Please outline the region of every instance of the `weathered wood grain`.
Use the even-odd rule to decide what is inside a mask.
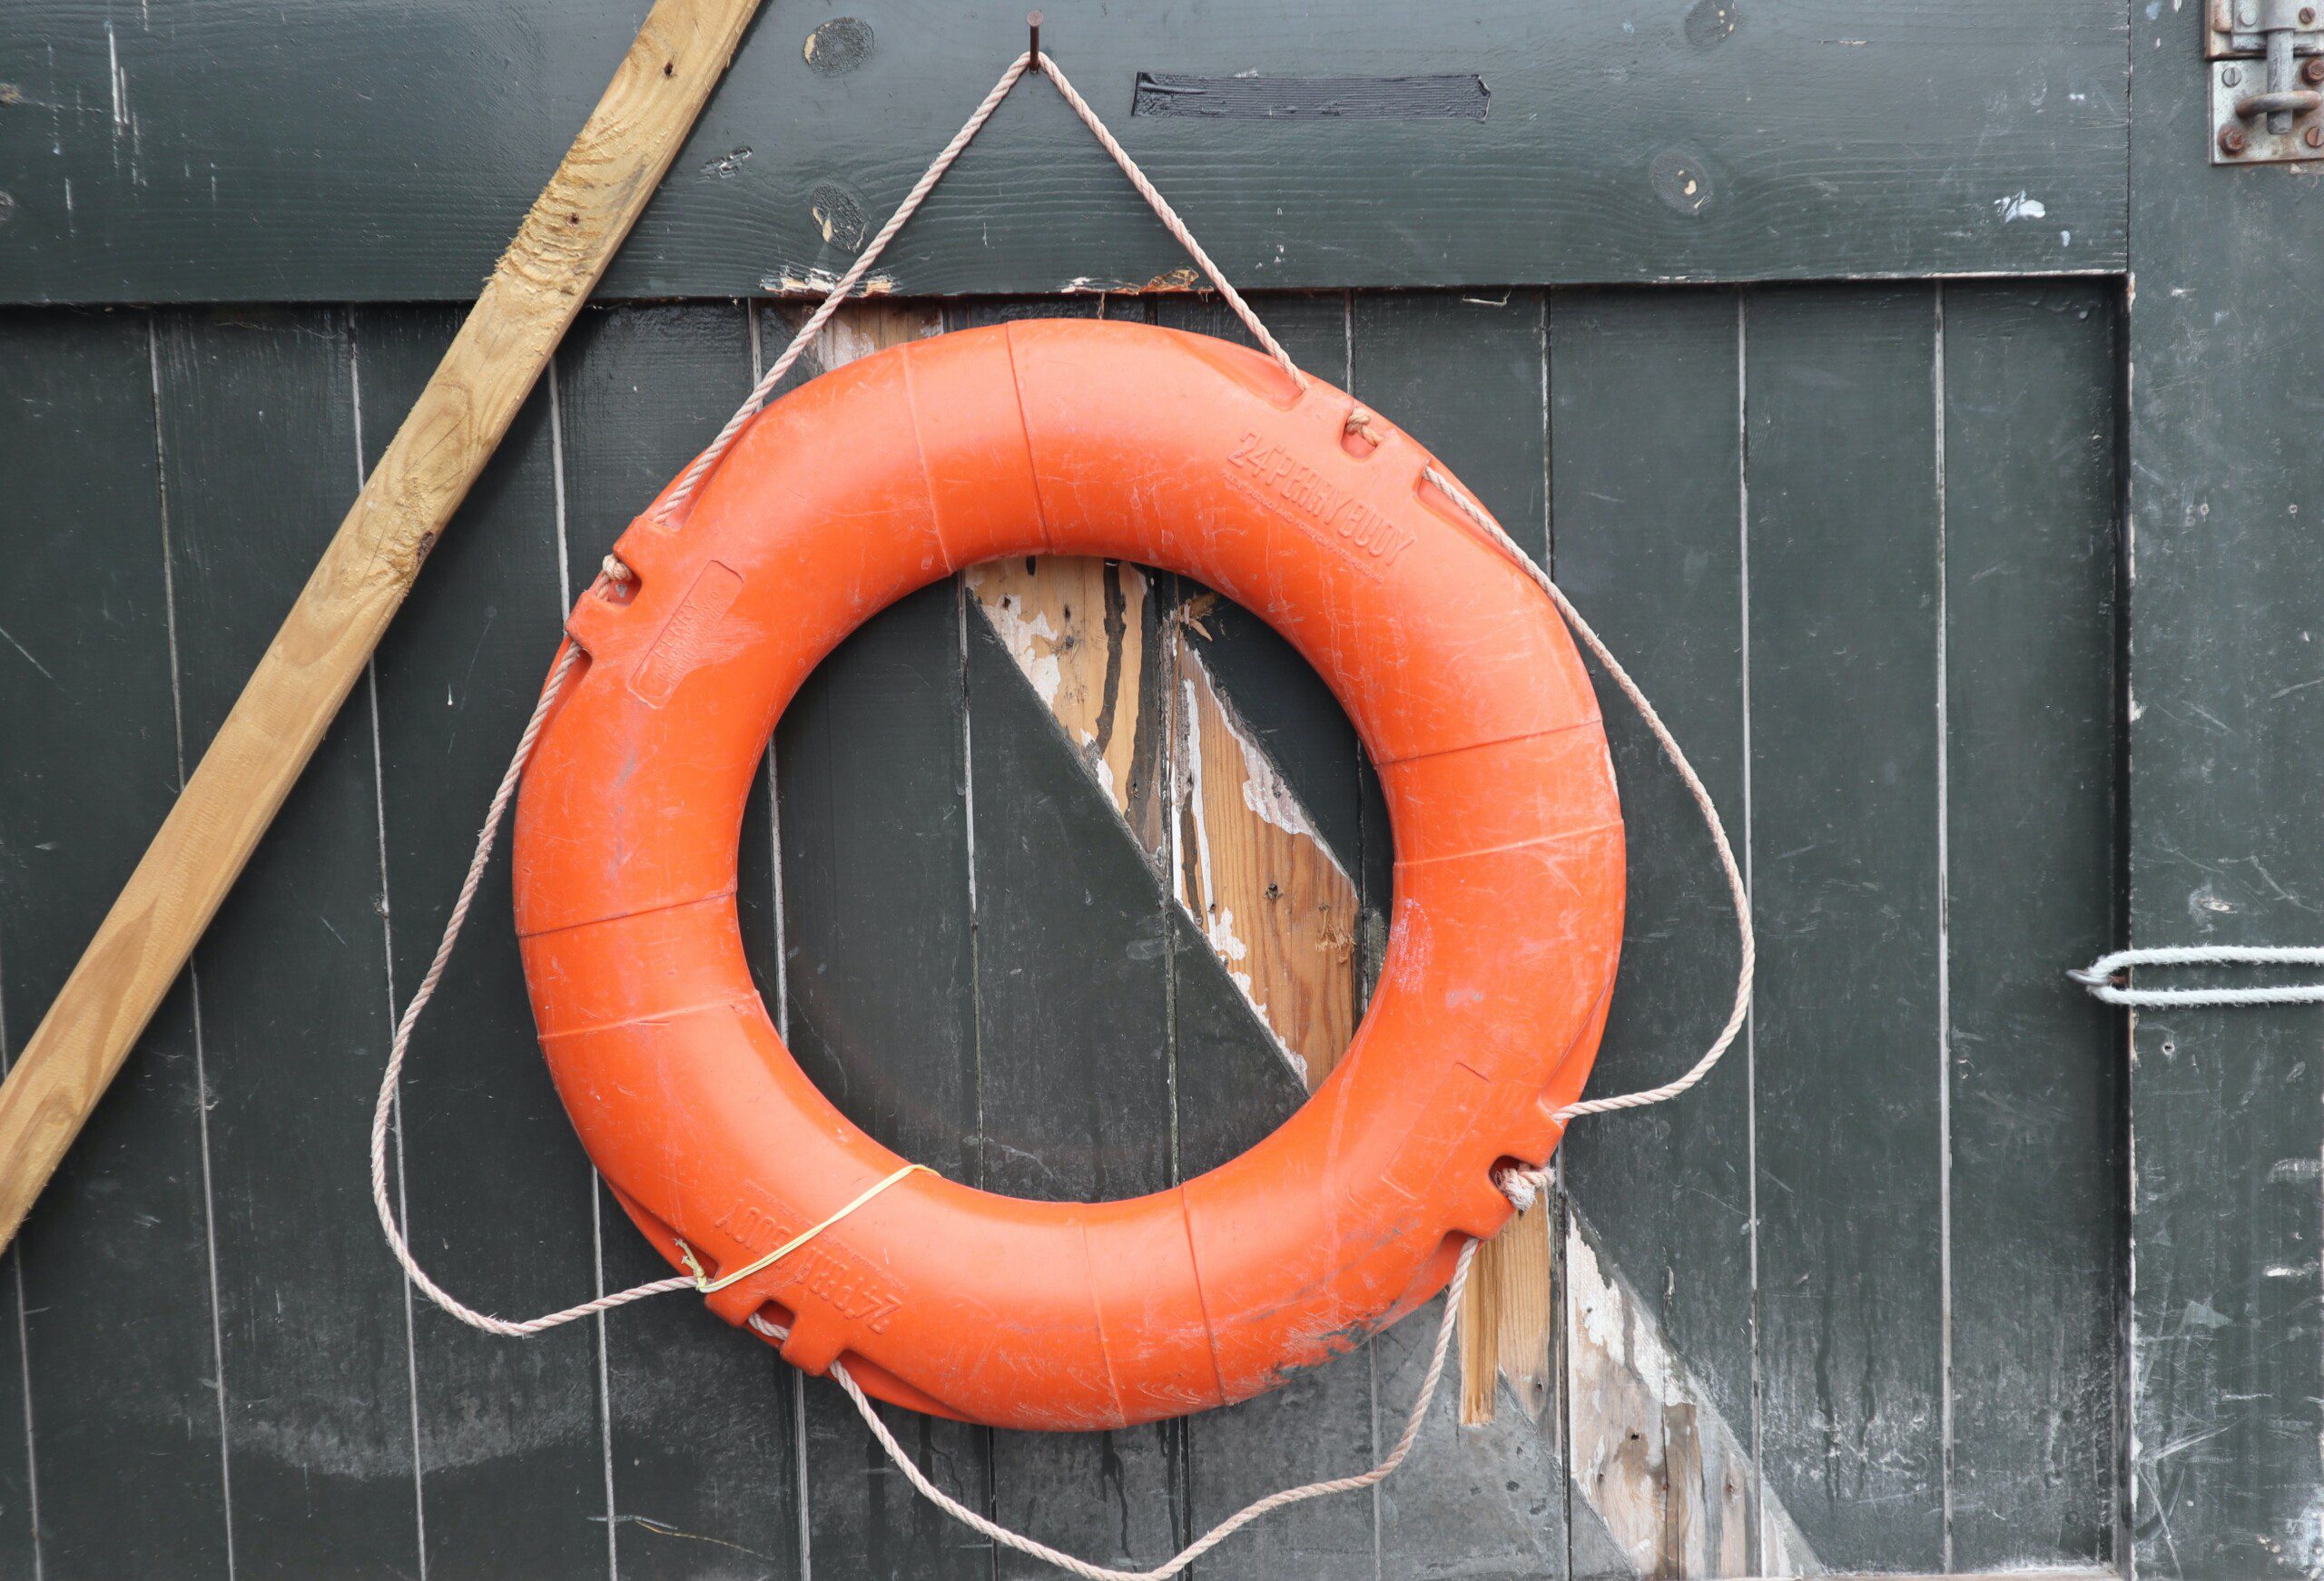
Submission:
[[[2117,291],[2096,283],[1950,283],[1944,286],[1945,555],[1950,1074],[1951,1562],[1963,1570],[2114,1561],[2122,1443],[2118,1419],[2121,1249],[2123,1236],[2121,1019],[2058,982],[2057,962],[2091,959],[2119,937],[2119,797]]]
[[[1309,1091],[1331,1073],[1354,1030],[1354,947],[1358,902],[1354,882],[1321,839],[1290,786],[1214,682],[1197,651],[1181,635],[1172,642],[1172,877],[1178,899]],[[1180,631],[1199,620],[1200,597],[1179,611]]]
[[[1479,0],[1408,10],[1344,0],[1292,12],[1161,3],[1126,10],[1075,0],[1048,6],[1047,44],[1240,284],[1379,288],[2121,269],[2123,254],[2126,15],[2113,0],[1801,0],[1758,6]],[[0,297],[10,300],[465,300],[486,270],[629,35],[636,8],[617,0],[288,11],[261,0],[159,0],[131,14],[77,0],[11,32],[0,72],[22,96],[0,108],[0,162],[16,206],[0,252]],[[627,297],[743,296],[766,289],[810,290],[842,269],[1025,39],[1018,0],[872,0],[847,12],[846,47],[811,48],[833,16],[780,12],[758,28],[608,284]],[[879,285],[907,293],[1021,292],[1131,287],[1185,269],[1185,260],[1053,93],[1029,80],[881,264]],[[1483,120],[1133,116],[1139,72],[1241,78],[1482,76],[1490,94]]]
[[[27,1033],[180,782],[163,483],[155,439],[153,321],[144,313],[17,314],[0,334],[0,468],[11,480],[10,569],[0,588],[0,1025]],[[201,1051],[190,984],[170,994],[143,1039],[147,1056],[99,1108],[42,1213],[0,1277],[0,1575],[225,1575],[227,1541],[205,1173]],[[31,1482],[38,1470],[37,1564]]]
[[[964,573],[969,594],[1048,708],[1102,791],[1156,867],[1164,865],[1167,831],[1165,722],[1171,678],[1157,633],[1160,610],[1152,575],[1137,565],[1078,556],[1052,555],[983,563]]]
[[[525,217],[420,401],[389,443],[139,865],[0,1089],[0,1241],[11,1236],[152,1015],[354,684],[426,556],[655,186],[755,9],[757,0],[658,0],[567,155]],[[115,123],[129,122],[115,66]]]
[[[2131,162],[2137,228],[2128,325],[2130,940],[2133,945],[2315,943],[2323,931],[2324,844],[2319,844],[2316,785],[2324,737],[2317,612],[2324,600],[2316,531],[2324,508],[2312,377],[2315,300],[2309,272],[2284,263],[2314,250],[2317,186],[2306,172],[2210,167],[2207,83],[2200,71],[2142,73]],[[2324,1268],[2319,1257],[2319,1153],[2324,1153],[2324,1012],[2312,1007],[2138,1014],[2130,1035],[2132,1559],[2142,1576],[2246,1580],[2312,1573],[2324,1564]],[[2194,61],[2203,17],[2167,7],[2133,21],[2133,53],[2141,62]]]

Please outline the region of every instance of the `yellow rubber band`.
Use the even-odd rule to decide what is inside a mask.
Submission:
[[[708,1278],[692,1249],[681,1239],[678,1243],[682,1256],[694,1277],[696,1289],[704,1295],[725,1289],[779,1262],[915,1172],[935,1173],[924,1164],[908,1164],[869,1187],[840,1209],[759,1259],[713,1280]]]

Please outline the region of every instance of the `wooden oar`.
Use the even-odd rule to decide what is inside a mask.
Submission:
[[[381,458],[159,832],[0,1088],[0,1248],[8,1242],[172,983],[397,613],[426,555],[493,451],[683,142],[758,7],[759,0],[656,0],[607,89],[497,265],[461,329]]]

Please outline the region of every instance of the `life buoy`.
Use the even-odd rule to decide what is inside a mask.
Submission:
[[[1123,557],[1187,574],[1261,614],[1295,645],[1335,692],[1381,772],[1397,851],[1391,934],[1379,988],[1347,1054],[1299,1112],[1250,1152],[1167,1193],[1089,1205],[1008,1199],[919,1172],[839,1218],[792,1255],[705,1297],[724,1320],[779,1336],[783,1356],[812,1373],[840,1360],[868,1392],[916,1409],[1008,1428],[1100,1429],[1248,1399],[1424,1302],[1448,1278],[1462,1237],[1491,1235],[1512,1213],[1492,1173],[1503,1160],[1543,1163],[1560,1137],[1553,1112],[1580,1096],[1603,1026],[1620,946],[1624,849],[1612,771],[1591,688],[1565,627],[1542,593],[1427,478],[1428,452],[1319,380],[1301,389],[1270,359],[1220,341],[1134,324],[1025,321],[898,347],[827,374],[759,415],[684,508],[634,523],[615,551],[634,575],[585,594],[567,626],[586,659],[547,722],[524,781],[515,847],[517,924],[543,1051],[586,1149],[634,1220],[673,1264],[743,1269],[862,1197],[903,1163],[844,1118],[810,1083],[778,1038],[745,963],[734,908],[738,830],[766,736],[809,670],[865,619],[910,591],[987,558],[1049,553]]]

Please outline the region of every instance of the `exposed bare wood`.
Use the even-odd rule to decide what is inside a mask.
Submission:
[[[1820,1570],[1815,1556],[1779,1504],[1765,1498],[1758,1514],[1761,1553],[1751,1551],[1753,1478],[1748,1452],[1668,1344],[1649,1303],[1606,1266],[1578,1218],[1570,1223],[1564,1249],[1571,1476],[1637,1576],[1679,1577],[1811,1574]]]
[[[576,314],[660,181],[757,8],[758,0],[657,0],[591,116],[501,259],[458,336],[356,500],[279,633],[156,837],[0,1089],[0,1245],[12,1235],[127,1056],[282,802],[402,602],[426,555],[511,422]]]
[[[911,340],[928,338],[942,332],[941,309],[923,304],[858,300],[847,303],[826,320],[805,354],[820,370],[827,371],[864,356]],[[822,287],[816,296],[827,294],[835,280]],[[803,310],[794,315],[801,321],[807,316]]]
[[[1171,656],[1177,732],[1173,876],[1178,899],[1311,1089],[1327,1075],[1354,1035],[1355,996],[1354,939],[1360,905],[1354,883],[1324,843],[1287,783],[1216,689],[1198,653],[1179,628]]]
[[[1164,843],[1163,777],[1157,763],[1158,738],[1147,714],[1150,589],[1148,577],[1134,565],[1085,557],[1047,556],[986,563],[967,572],[969,588],[1025,675],[1081,754],[1083,761],[1151,861],[1160,865]]]
[[[1220,692],[1189,633],[1216,599],[1203,594],[1180,611],[1165,637],[1174,771],[1166,826],[1159,786],[1139,761],[1154,723],[1141,714],[1148,658],[1147,581],[1136,568],[1097,560],[1049,557],[981,565],[967,574],[975,600],[1149,859],[1168,861],[1171,888],[1307,1086],[1327,1076],[1354,1032],[1356,996],[1354,940],[1361,906],[1354,888],[1256,739]],[[1462,1421],[1491,1422],[1503,1382],[1525,1414],[1537,1419],[1553,1397],[1553,1249],[1546,1203],[1513,1222],[1482,1255],[1471,1281],[1462,1319]]]
[[[1554,1396],[1552,1344],[1554,1319],[1551,1213],[1546,1196],[1540,1197],[1480,1251],[1465,1293],[1462,1322],[1462,1421],[1465,1426],[1490,1423],[1496,1418],[1500,1390],[1504,1383],[1525,1416],[1538,1421]]]

